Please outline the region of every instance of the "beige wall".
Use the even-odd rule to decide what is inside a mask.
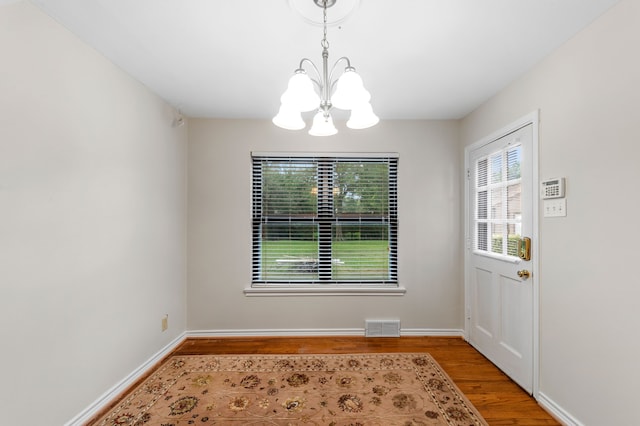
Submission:
[[[172,108],[26,1],[0,7],[0,256],[0,328],[2,385],[0,389],[2,425],[64,424],[185,331],[186,209],[186,128],[171,129]],[[168,312],[170,321],[169,331],[161,333],[161,317]]]
[[[276,127],[268,120],[190,120],[189,151],[189,245],[188,330],[247,332],[251,331],[278,332],[293,330],[300,332],[362,330],[366,318],[399,318],[406,331],[443,330],[456,333],[463,329],[462,258],[460,244],[460,177],[457,123],[452,121],[384,121],[368,131],[348,131],[341,122],[339,135],[328,138],[314,138],[303,132],[289,132]],[[242,291],[251,283],[251,180],[250,155],[252,151],[361,152],[399,152],[399,280],[408,292],[403,296],[246,297]]]
[[[627,0],[622,2],[501,93],[463,120],[461,130],[462,142],[467,145],[536,109],[540,110],[540,178],[567,177],[567,218],[540,218],[540,389],[542,396],[559,405],[575,421],[587,425],[630,425],[636,423],[628,411],[637,404],[640,354],[638,308],[640,304],[640,280],[633,270],[640,256],[638,225],[640,169],[640,141],[637,128],[640,99],[640,1]]]

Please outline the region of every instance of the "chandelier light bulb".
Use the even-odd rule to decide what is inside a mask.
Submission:
[[[283,103],[280,108],[278,114],[271,120],[275,125],[284,129],[291,130],[299,130],[304,129],[306,125],[302,118],[299,110],[297,110],[290,105]]]
[[[312,111],[318,108],[320,102],[320,98],[314,90],[312,81],[311,80],[304,70],[297,70],[295,74],[290,78],[287,90],[283,95],[281,99],[283,104],[289,104],[299,111]]]
[[[310,130],[309,129],[309,134],[313,136],[329,136],[334,135],[338,132],[334,125],[331,115],[327,113],[326,114],[322,111],[319,111],[314,117],[312,126]]]
[[[371,127],[375,125],[379,122],[379,118],[373,112],[372,105],[368,102],[355,106],[351,111],[350,119],[346,123],[347,127],[353,129],[363,129]]]
[[[332,98],[332,105],[337,108],[345,110],[351,110],[357,105],[364,103],[369,102],[370,98],[370,94],[364,87],[362,79],[356,71],[352,68],[347,68],[340,78],[338,80],[336,86],[336,90]]]

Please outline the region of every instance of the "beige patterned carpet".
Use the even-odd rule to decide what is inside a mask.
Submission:
[[[342,425],[392,426],[397,425],[488,425],[429,354],[424,353],[399,354],[333,355],[203,355],[170,357],[140,385],[128,394],[110,410],[89,424],[96,425],[169,426],[190,425]]]

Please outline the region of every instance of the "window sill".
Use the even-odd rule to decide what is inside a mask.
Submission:
[[[489,252],[481,250],[472,250],[473,254],[484,257],[495,259],[506,262],[515,264],[519,264],[522,260],[518,257]]]
[[[406,288],[395,286],[375,286],[326,285],[271,285],[256,285],[244,289],[245,296],[345,296],[403,296],[406,292]]]

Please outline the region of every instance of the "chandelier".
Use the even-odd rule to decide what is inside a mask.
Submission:
[[[337,133],[331,114],[332,107],[351,111],[350,117],[346,124],[350,129],[364,129],[373,126],[379,122],[379,118],[374,114],[370,102],[371,95],[364,87],[361,78],[346,56],[337,60],[330,71],[328,65],[329,49],[329,43],[327,39],[327,9],[335,4],[337,0],[313,0],[315,4],[323,9],[323,37],[321,41],[322,51],[322,73],[310,59],[303,58],[288,83],[287,89],[281,97],[281,105],[278,113],[272,120],[275,125],[288,130],[299,130],[305,128],[305,123],[302,118],[302,112],[316,111],[309,134],[315,136],[329,136]],[[340,63],[346,64],[344,70],[338,79],[334,79],[334,72]],[[305,69],[304,65],[309,65],[316,78],[311,78]]]

